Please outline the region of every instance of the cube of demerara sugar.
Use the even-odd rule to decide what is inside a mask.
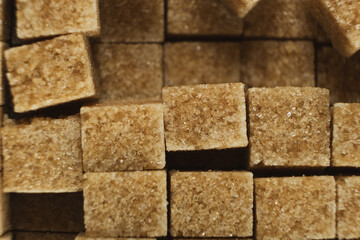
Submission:
[[[10,15],[10,0],[0,0],[0,41],[3,42],[8,42],[10,35],[11,16]]]
[[[124,0],[100,0],[101,35],[100,42],[162,42],[164,39],[164,0],[130,0],[132,1]]]
[[[5,192],[69,192],[81,191],[82,172],[81,153],[81,139],[80,118],[76,115],[57,119],[36,117],[27,122],[10,124],[5,125],[2,129],[3,155],[4,161],[4,188]]]
[[[188,35],[195,36],[216,36],[220,35],[225,36],[240,36],[243,31],[243,20],[235,15],[225,4],[224,2],[217,0],[190,0],[186,1],[180,0],[167,0],[167,33],[170,35],[177,35],[184,36]]]
[[[286,86],[309,87],[315,87],[315,55],[313,42],[309,41],[245,41],[241,43],[240,57],[241,61],[240,65],[241,73],[241,81],[245,83],[248,87],[267,87]]]
[[[260,1],[258,0],[224,0],[224,1],[227,5],[237,16],[241,18],[245,17],[250,10]]]
[[[227,83],[225,84],[208,84],[187,86],[171,87],[167,87],[163,88],[164,119],[165,123],[165,131],[166,147],[168,151],[193,150],[220,149],[246,147],[248,143],[246,125],[246,118],[244,84],[240,83]]]
[[[249,115],[250,147],[250,167],[324,167],[330,165],[330,118],[329,91],[326,89],[306,87],[307,88],[289,87],[279,87],[275,88],[251,88],[247,91]]]
[[[156,240],[156,238],[123,238],[125,237],[117,238],[110,238],[94,237],[89,237],[84,234],[85,233],[80,233],[80,235],[79,233],[75,239],[76,240]]]
[[[252,236],[253,231],[253,175],[249,172],[171,172],[170,179],[171,186],[170,203],[171,211],[170,222],[170,232],[173,237],[243,237]]]
[[[7,44],[0,42],[0,77],[0,105],[3,105],[5,101],[5,99],[4,94],[5,96],[4,89],[5,74],[4,61],[4,51],[6,47],[7,49]]]
[[[74,193],[42,193],[44,194],[21,193],[11,194],[10,199],[11,219],[12,230],[22,231],[45,232],[77,232],[84,231],[84,221],[83,198],[82,192],[78,192]]]
[[[332,166],[353,167],[360,167],[360,103],[337,103],[333,105],[332,112],[333,113],[332,118],[333,129],[332,136],[332,155],[331,164]]]
[[[239,43],[213,42],[178,42],[176,43],[169,43],[165,44],[165,86],[174,86],[198,84],[224,83],[231,82],[240,82],[240,47]]]
[[[333,46],[343,55],[347,57],[352,55],[360,49],[360,18],[358,17],[360,10],[360,1],[346,0],[307,0],[308,8],[315,18],[327,33],[327,34],[331,40]]]
[[[335,49],[326,46],[317,48],[317,83],[319,87],[326,88],[330,90],[331,103],[342,102],[360,102],[360,83],[359,79],[360,71],[360,53],[358,53],[349,58],[342,57]]]
[[[94,237],[155,237],[166,236],[167,232],[167,206],[166,171],[127,171],[129,172],[105,173],[86,173],[84,183],[84,203],[86,236]]]
[[[334,177],[330,176],[316,176],[312,177],[294,177],[272,178],[262,178],[254,179],[255,189],[256,229],[256,236],[258,240],[267,239],[292,239],[296,240],[309,239],[330,239],[335,238],[336,190]]]
[[[134,104],[102,105],[81,108],[82,147],[83,155],[83,167],[85,172],[112,172],[126,170],[161,169],[165,167],[165,149],[164,136],[163,107],[161,103],[132,103]]]
[[[5,51],[5,57],[7,69],[7,76],[13,100],[15,112],[24,112],[81,99],[96,96],[93,70],[89,55],[88,43],[85,37],[81,34],[71,34],[52,39],[18,47],[11,48]]]
[[[15,236],[14,240],[74,240],[76,236],[76,234],[72,233],[63,233],[43,232],[15,232],[14,235]]]
[[[308,11],[304,0],[266,0],[264,1],[260,1],[248,14],[244,19],[244,36],[249,37],[276,38],[313,38],[317,32],[316,22]]]
[[[345,176],[336,178],[337,190],[337,237],[340,239],[360,239],[360,194],[359,196],[360,188],[360,176]]]
[[[55,1],[47,0],[43,1],[33,0],[16,0],[16,33],[18,38],[23,39],[27,39],[45,37],[73,33],[83,33],[91,36],[100,34],[99,9],[98,0],[79,0],[75,1],[69,0],[61,0]]]
[[[162,46],[158,44],[113,44],[94,44],[93,47],[95,64],[100,76],[99,87],[99,101],[104,102],[137,99],[161,99],[161,93],[163,78],[162,68],[163,56]]]

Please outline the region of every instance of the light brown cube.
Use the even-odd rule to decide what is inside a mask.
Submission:
[[[10,35],[10,30],[11,20],[10,11],[11,13],[10,6],[11,0],[0,0],[0,41],[3,42],[8,42]]]
[[[360,102],[360,83],[359,79],[360,71],[360,53],[356,54],[350,58],[346,58],[342,56],[334,49],[330,47],[320,47],[317,51],[317,85],[320,87],[326,88],[330,90],[331,103],[342,102]]]
[[[295,240],[312,239],[330,239],[335,238],[335,233],[336,189],[334,177],[330,176],[315,176],[313,177],[295,177],[273,178],[262,178],[254,179],[255,184],[256,222],[256,239],[262,240],[265,239],[291,239]]]
[[[101,37],[100,42],[162,42],[164,39],[164,0],[107,0],[100,0]]]
[[[7,70],[7,76],[12,94],[15,112],[24,112],[81,99],[95,96],[95,91],[94,76],[92,70],[92,65],[89,55],[88,43],[85,37],[80,34],[69,34],[71,35],[61,36],[54,39],[23,46],[11,48],[5,51],[5,55]]]
[[[241,43],[241,62],[240,66],[241,70],[241,80],[249,87],[267,87],[286,86],[309,87],[315,87],[315,56],[313,43],[309,41],[246,41]]]
[[[94,237],[87,237],[84,233],[80,233],[75,239],[76,240],[156,240],[156,238],[122,238],[124,237],[120,238],[110,238]]]
[[[27,39],[74,33],[83,33],[91,36],[100,34],[99,9],[98,0],[79,0],[75,1],[71,0],[56,0],[58,1],[46,0],[39,1],[37,0],[16,0],[16,29],[17,37],[21,39]]]
[[[110,172],[126,170],[161,169],[165,167],[165,150],[164,135],[163,112],[163,107],[161,103],[146,103],[142,104],[130,104],[108,105],[88,107],[82,107],[81,112],[83,163],[84,171],[97,172]]]
[[[163,78],[162,69],[163,55],[162,46],[157,44],[94,44],[94,57],[96,66],[100,75],[99,90],[99,98],[101,102],[117,101],[135,99],[161,99],[161,93]]]
[[[20,231],[49,232],[77,232],[84,231],[84,222],[83,197],[81,192],[76,193],[57,193],[35,194],[31,194],[27,193],[23,194],[11,194],[10,204],[11,210],[11,221],[12,229]]]
[[[167,43],[165,46],[165,86],[173,86],[199,84],[238,82],[240,81],[240,48],[239,43],[211,42],[179,42],[177,43]]]
[[[330,165],[330,120],[329,93],[328,89],[312,88],[282,87],[275,88],[250,88],[247,93],[248,97],[250,144],[250,167],[324,167]]]
[[[5,102],[4,84],[5,78],[5,71],[6,71],[4,67],[5,66],[4,55],[4,51],[7,47],[7,44],[0,42],[0,77],[0,105],[3,105]]]
[[[339,177],[336,179],[337,189],[337,237],[340,239],[359,239],[360,237],[360,176],[348,176],[346,177]]]
[[[78,116],[67,117],[56,119],[38,117],[32,119],[28,122],[8,124],[2,128],[3,153],[4,161],[4,192],[32,192],[36,193],[43,192],[72,192],[81,191],[82,187],[81,139],[80,134],[80,120]]]
[[[342,103],[336,103],[333,107],[333,118],[332,125],[333,123],[332,152],[332,160],[331,164],[334,166],[349,167],[360,167],[360,103],[352,103],[348,104]]]
[[[189,0],[185,1],[181,0],[167,0],[167,33],[170,35],[178,35],[183,36],[187,35],[196,36],[215,36],[219,35],[226,36],[240,36],[243,31],[243,20],[239,18],[220,0]]]
[[[237,16],[241,18],[245,17],[248,13],[259,1],[260,0],[224,0],[224,1],[228,6]]]
[[[171,200],[170,204],[171,210],[170,222],[171,220],[170,232],[173,237],[243,237],[251,236],[253,232],[253,175],[249,172],[171,172],[170,178],[171,186]]]
[[[15,239],[13,240],[74,240],[76,236],[76,234],[72,233],[61,233],[43,232],[44,233],[38,232],[15,232]]]
[[[244,19],[244,35],[247,37],[276,38],[313,38],[315,35],[317,30],[316,23],[308,11],[304,0],[262,0],[254,7]]]
[[[353,54],[360,49],[360,20],[359,16],[360,8],[360,1],[348,0],[307,0],[308,7],[314,17],[320,24],[324,29],[331,40],[333,46],[344,56],[349,57]]]
[[[167,235],[167,204],[166,175],[166,171],[137,171],[133,172],[103,173],[86,173],[84,184],[84,203],[85,219],[86,235],[94,237],[116,237],[120,236],[133,237],[158,237]]]
[[[168,151],[191,150],[220,149],[231,148],[246,147],[248,143],[246,129],[246,116],[245,103],[244,84],[240,83],[229,83],[225,84],[210,84],[174,87],[167,87],[163,88],[164,119],[165,123],[165,131],[166,147]]]

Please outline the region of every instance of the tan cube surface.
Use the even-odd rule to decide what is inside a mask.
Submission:
[[[166,236],[167,232],[167,204],[166,175],[166,171],[136,171],[134,172],[102,173],[86,173],[84,184],[84,203],[85,219],[86,235],[96,237],[116,237],[120,236],[135,237],[155,237]]]
[[[332,150],[332,160],[331,164],[334,166],[351,167],[360,167],[360,103],[351,103],[353,104],[336,103],[333,107],[333,118],[332,125],[333,123]]]
[[[100,34],[99,9],[98,0],[79,0],[75,1],[71,0],[59,0],[55,1],[49,0],[16,0],[16,29],[17,37],[21,39],[26,39],[35,38],[58,35],[72,33],[84,33],[88,35],[96,35]]]
[[[162,46],[157,44],[96,44],[93,46],[95,63],[100,76],[99,89],[99,98],[101,102],[117,101],[121,100],[138,99],[161,99],[161,90],[163,82],[162,66],[163,56]]]
[[[156,240],[156,238],[114,238],[98,237],[87,237],[84,233],[80,233],[75,239],[76,240]]]
[[[100,42],[162,42],[164,39],[164,0],[100,0],[101,37]]]
[[[246,125],[246,115],[244,89],[244,84],[240,83],[229,83],[225,84],[210,84],[174,87],[167,87],[163,88],[164,119],[165,123],[165,131],[166,147],[168,151],[191,150],[219,149],[230,148],[246,147],[248,143]]]
[[[130,170],[157,169],[162,169],[165,165],[165,150],[164,135],[163,112],[163,107],[161,103],[146,103],[142,104],[130,104],[108,105],[88,107],[82,107],[81,112],[83,163],[84,171],[96,172]]]
[[[241,70],[241,81],[245,83],[248,87],[267,87],[286,86],[309,87],[315,87],[315,55],[313,42],[307,41],[245,41],[241,43],[241,62],[240,66]]]
[[[31,119],[29,122],[8,124],[2,128],[3,153],[4,161],[4,192],[70,192],[81,191],[82,187],[81,139],[80,134],[80,120],[78,116],[70,116],[58,119],[44,118],[39,117]]]
[[[173,86],[199,84],[238,82],[240,81],[240,47],[239,43],[211,42],[179,42],[177,43],[167,43],[165,46],[165,86]]]
[[[4,51],[7,47],[7,44],[0,42],[0,77],[0,105],[3,105],[5,102],[4,84],[5,78],[5,73],[6,69],[4,68],[5,64],[4,57]]]
[[[224,0],[224,1],[228,6],[237,16],[241,18],[245,17],[250,10],[260,1],[258,0]]]
[[[308,11],[304,0],[262,0],[252,9],[244,19],[244,33],[245,37],[279,38],[313,38],[317,32],[316,22]]]
[[[95,96],[95,88],[91,62],[89,56],[88,42],[82,34],[69,34],[71,35],[62,36],[49,40],[18,47],[11,48],[5,51],[6,66],[8,71],[7,76],[12,94],[15,112],[24,112],[46,107],[71,101]]]
[[[337,237],[340,239],[359,239],[360,237],[360,181],[360,176],[349,176],[347,177],[340,177],[336,178],[337,188]]]
[[[249,172],[171,172],[170,178],[171,186],[170,203],[171,211],[170,222],[171,220],[170,232],[173,237],[244,237],[251,236],[253,232],[253,175]]]
[[[256,220],[256,239],[262,240],[265,239],[291,239],[295,240],[312,239],[330,239],[335,238],[335,229],[336,193],[336,189],[334,177],[330,176],[317,176],[313,177],[295,177],[273,178],[262,178],[254,179],[255,186]]]
[[[342,102],[360,102],[360,83],[359,79],[360,73],[360,52],[349,58],[342,57],[334,48],[324,46],[317,49],[317,85],[320,87],[326,88],[330,90],[331,103]]]
[[[15,232],[15,236],[14,240],[74,240],[76,236],[76,234],[64,233],[53,233],[47,232],[49,233],[33,232]]]
[[[360,1],[355,0],[307,0],[308,7],[314,17],[320,24],[327,33],[327,34],[331,40],[333,46],[343,55],[347,57],[352,55],[360,49],[360,20],[359,16],[360,8]]]
[[[218,35],[227,36],[240,36],[243,31],[243,20],[235,15],[225,4],[222,0],[186,0],[188,1],[180,0],[167,0],[167,33],[171,35],[178,35],[183,36],[187,35],[196,36],[214,36]]]
[[[247,93],[248,98],[250,143],[250,166],[255,167],[324,167],[330,165],[330,122],[329,93],[328,89],[314,88],[278,87],[276,88],[250,88]]]

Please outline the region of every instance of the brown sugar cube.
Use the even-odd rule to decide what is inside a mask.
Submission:
[[[2,134],[4,165],[4,192],[70,192],[81,191],[82,170],[81,155],[80,118],[76,115],[63,118],[55,119],[38,117],[32,119],[28,122],[10,124],[6,124],[2,129]]]
[[[99,89],[99,99],[103,102],[136,99],[161,99],[161,93],[163,78],[162,69],[163,55],[162,46],[157,44],[96,44],[93,46],[95,63],[100,76]]]
[[[99,11],[98,0],[79,0],[75,1],[71,0],[59,0],[55,1],[47,0],[40,1],[36,0],[16,0],[16,29],[17,37],[21,39],[26,39],[35,38],[58,35],[72,33],[84,33],[88,35],[96,35],[100,34]]]
[[[80,233],[75,239],[76,240],[156,240],[156,238],[110,238],[94,237],[87,237],[84,233]]]
[[[244,84],[240,83],[228,83],[226,84],[209,84],[188,86],[172,87],[167,87],[163,88],[164,119],[165,123],[165,131],[166,147],[168,151],[191,150],[220,149],[244,147],[248,145],[246,126],[246,118]]]
[[[83,165],[84,171],[97,172],[110,172],[126,170],[161,169],[165,167],[165,150],[164,135],[163,112],[163,107],[161,103],[148,103],[138,104],[125,104],[101,106],[85,107],[81,108],[82,147],[83,153]]]
[[[267,87],[286,86],[309,87],[315,87],[315,55],[313,42],[307,41],[245,41],[241,43],[241,62],[240,66],[241,72],[241,80],[249,87]]]
[[[5,51],[5,55],[7,70],[7,76],[12,94],[15,112],[24,112],[46,107],[71,101],[95,96],[95,87],[92,66],[89,56],[88,42],[84,36],[80,34],[69,34],[71,35],[61,36],[54,39],[23,46],[11,48]]]
[[[246,37],[279,38],[313,38],[316,33],[316,22],[308,11],[304,0],[263,0],[258,3],[248,14],[244,19],[244,34]]]
[[[267,239],[302,239],[326,239],[335,238],[335,222],[336,200],[336,189],[334,177],[330,176],[316,176],[312,177],[294,177],[272,178],[262,178],[254,179],[255,186],[256,222],[256,236],[258,240]]]
[[[224,1],[228,6],[237,16],[241,18],[245,17],[250,10],[260,1],[258,0],[224,0]]]
[[[329,91],[326,89],[305,87],[307,88],[289,87],[279,87],[275,88],[251,88],[247,91],[249,115],[250,147],[250,167],[324,167],[330,165],[330,122]]]
[[[360,181],[360,176],[348,176],[346,177],[340,177],[336,178],[337,190],[337,237],[340,239],[359,239],[360,237]]]
[[[164,0],[118,0],[100,0],[101,35],[100,42],[162,42],[164,39]]]
[[[251,236],[253,232],[253,175],[249,172],[171,172],[170,178],[171,186],[171,200],[170,204],[171,210],[170,222],[171,220],[170,232],[173,237],[243,237]]]
[[[134,172],[102,173],[86,173],[84,184],[84,203],[85,219],[86,235],[94,237],[124,237],[155,237],[166,236],[167,232],[167,208],[166,171],[136,171]]]
[[[4,103],[5,98],[4,95],[4,88],[5,74],[5,70],[4,66],[5,66],[4,56],[3,54],[6,47],[7,49],[7,44],[0,42],[0,76],[0,105],[3,105]]]
[[[331,40],[333,46],[343,55],[349,57],[353,54],[360,49],[360,18],[358,17],[360,10],[360,1],[346,0],[339,1],[329,0],[307,0],[308,7],[314,17],[324,29],[328,35]]]
[[[15,232],[15,236],[14,240],[75,240],[76,234],[72,233],[62,233],[42,232]]]
[[[341,103],[336,103],[333,107],[333,118],[332,125],[333,123],[332,152],[332,160],[331,164],[334,166],[351,167],[360,167],[360,103],[353,103],[349,104]]]
[[[350,58],[346,58],[342,56],[334,49],[330,47],[322,47],[317,50],[317,84],[319,87],[328,88],[330,91],[331,103],[342,102],[360,102],[360,83],[359,79],[360,71],[360,53],[356,54]]]
[[[172,35],[212,36],[220,35],[227,36],[240,36],[243,31],[243,20],[239,18],[220,0],[190,0],[186,1],[180,0],[168,0],[167,5],[167,34]]]
[[[240,81],[240,54],[239,43],[211,42],[179,42],[177,43],[167,43],[165,46],[165,86],[173,86],[199,84],[238,82]]]

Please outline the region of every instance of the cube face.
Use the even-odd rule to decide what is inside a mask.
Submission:
[[[109,171],[156,169],[162,169],[165,165],[165,148],[164,137],[163,108],[161,103],[150,103],[146,104],[129,104],[87,107],[81,107],[82,132],[83,166],[85,171],[98,172]]]
[[[78,116],[71,116],[64,118],[57,119],[45,118],[34,118],[28,123],[22,123],[7,125],[2,128],[3,153],[4,161],[4,192],[70,192],[81,191],[82,170],[81,155],[80,120]]]
[[[164,0],[154,0],[150,1],[146,0],[100,0],[101,35],[100,42],[162,42],[164,39]]]
[[[313,88],[278,87],[276,88],[250,88],[248,91],[248,98],[250,142],[250,166],[255,167],[273,167],[277,166],[286,167],[322,167],[330,165],[330,120],[329,97],[329,91],[325,89]]]
[[[309,41],[246,41],[241,43],[241,62],[240,66],[241,70],[241,79],[248,87],[267,87],[286,86],[309,87],[315,86],[315,73],[314,58],[315,56],[313,43]]]
[[[236,82],[240,81],[240,51],[238,43],[232,43],[218,42],[214,43],[206,42],[181,42],[177,43],[169,43],[165,45],[165,86],[174,86],[198,84],[206,84],[217,83]]]
[[[94,56],[96,65],[100,76],[99,89],[99,98],[101,102],[105,102],[135,99],[161,99],[161,90],[163,82],[162,65],[162,46],[157,44],[136,44],[132,45],[126,44],[94,44]]]
[[[331,176],[317,176],[313,177],[296,177],[274,178],[259,178],[254,180],[255,184],[256,220],[256,231],[257,239],[281,239],[285,238],[294,239],[326,239],[335,238],[335,230],[336,192],[335,179]]]
[[[341,102],[346,103],[356,102],[360,102],[360,82],[358,81],[360,73],[360,54],[356,54],[350,58],[346,58],[342,56],[334,49],[330,47],[322,47],[317,50],[317,81],[319,87],[328,88],[330,91],[331,103]]]
[[[171,215],[170,219],[171,223],[170,232],[173,237],[227,237],[231,236],[240,237],[252,236],[253,210],[253,178],[252,173],[248,172],[171,172]]]
[[[243,31],[243,20],[239,18],[220,0],[200,0],[202,1],[192,0],[185,1],[181,0],[169,0],[167,4],[167,30],[168,34],[173,35],[212,36],[210,35],[240,36]]]
[[[342,1],[324,0],[307,0],[308,6],[314,17],[317,20],[327,33],[331,40],[333,46],[343,55],[347,57],[352,55],[360,49],[360,20],[357,16],[360,10],[360,2],[358,1],[346,0]]]
[[[15,239],[18,240],[37,240],[41,239],[48,240],[74,240],[76,236],[75,234],[67,233],[50,233],[30,232],[15,232]]]
[[[341,103],[336,103],[333,107],[333,126],[332,149],[332,166],[355,167],[360,167],[360,125],[360,103],[347,104]]]
[[[236,13],[237,16],[241,18],[245,17],[250,10],[260,1],[258,0],[224,0],[224,1],[233,12]]]
[[[0,105],[3,105],[5,100],[4,93],[4,80],[5,76],[4,61],[3,55],[4,51],[7,46],[5,43],[1,42],[0,43],[0,52],[1,56],[0,57]]]
[[[341,239],[353,239],[360,238],[360,197],[358,192],[360,191],[360,177],[356,176],[352,176],[350,177],[339,177],[336,179],[337,187],[337,236]]]
[[[71,101],[95,96],[95,92],[94,77],[92,71],[92,65],[89,56],[88,43],[84,36],[80,34],[69,34],[71,35],[62,36],[49,40],[28,45],[12,48],[5,51],[6,66],[8,71],[7,76],[13,98],[14,108],[15,112],[24,112],[46,107]]]
[[[218,149],[244,147],[248,144],[246,129],[246,115],[244,89],[244,84],[240,83],[229,83],[227,84],[199,85],[163,88],[163,96],[166,146],[168,151],[191,150]]]
[[[138,171],[136,172],[102,173],[89,173],[85,174],[84,189],[84,201],[85,219],[86,235],[94,237],[100,236],[105,237],[116,237],[120,236],[137,237],[151,237],[166,236],[167,232],[167,214],[166,171]]]
[[[88,35],[97,35],[100,33],[99,12],[98,0],[80,0],[76,1],[68,0],[53,1],[49,0],[42,1],[32,0],[16,0],[16,30],[17,36],[21,39],[26,39],[35,38],[58,35],[72,33],[84,33]]]
[[[316,23],[307,9],[305,1],[301,0],[269,0],[265,1],[260,1],[249,13],[244,20],[244,35],[247,37],[257,37],[280,38],[313,38],[316,33]]]
[[[154,238],[110,238],[94,237],[87,237],[84,233],[80,233],[75,239],[76,240],[157,240]]]

